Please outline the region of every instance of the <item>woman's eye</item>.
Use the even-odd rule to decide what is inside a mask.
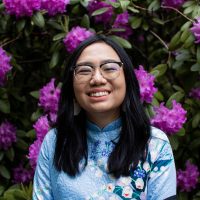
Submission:
[[[77,70],[77,74],[87,74],[91,73],[92,70],[89,68],[80,68]]]

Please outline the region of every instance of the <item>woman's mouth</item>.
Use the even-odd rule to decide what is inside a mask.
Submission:
[[[94,97],[98,97],[105,96],[109,95],[109,92],[107,91],[104,91],[100,92],[93,92],[89,93],[89,96]]]

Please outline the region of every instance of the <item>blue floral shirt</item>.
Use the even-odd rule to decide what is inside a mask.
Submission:
[[[120,200],[124,199],[141,200],[163,200],[169,197],[176,195],[176,174],[173,154],[167,136],[159,129],[152,127],[150,139],[148,143],[148,153],[145,161],[140,161],[136,169],[134,170],[130,170],[130,175],[127,177],[121,177],[117,179],[107,173],[107,160],[114,146],[113,141],[118,141],[119,135],[121,128],[121,119],[118,119],[102,129],[90,122],[87,122],[88,146],[88,164],[83,172],[74,178],[70,177],[65,172],[58,172],[53,165],[53,160],[55,145],[55,141],[56,137],[55,133],[55,129],[50,130],[46,136],[42,144],[35,173],[34,179],[33,200]],[[82,163],[80,163],[81,168]]]

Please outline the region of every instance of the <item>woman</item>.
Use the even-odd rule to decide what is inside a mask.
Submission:
[[[150,127],[149,119],[146,116],[140,101],[139,85],[133,70],[132,64],[127,54],[122,48],[109,38],[101,35],[99,36],[94,36],[81,43],[71,56],[68,62],[64,76],[63,87],[62,85],[57,123],[55,128],[46,135],[41,148],[34,179],[34,184],[33,199],[58,200],[107,199],[105,200],[136,199],[160,200],[167,199],[176,199],[176,175],[173,154],[168,140],[165,134],[157,128]]]

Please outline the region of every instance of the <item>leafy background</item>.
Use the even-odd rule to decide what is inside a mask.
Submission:
[[[17,140],[9,150],[0,150],[0,199],[31,199],[32,183],[22,184],[13,182],[13,169],[23,161],[23,167],[31,171],[29,161],[27,157],[29,151],[29,147],[36,138],[36,134],[33,125],[44,112],[38,105],[39,91],[43,86],[49,82],[53,76],[56,80],[56,85],[60,85],[64,67],[69,53],[67,52],[63,43],[63,39],[74,26],[81,26],[99,33],[104,33],[110,35],[126,49],[133,61],[134,66],[143,65],[145,69],[156,77],[155,83],[158,90],[151,103],[145,105],[147,113],[152,117],[154,114],[153,107],[158,105],[163,101],[170,108],[172,99],[179,101],[187,112],[187,121],[182,129],[177,133],[169,136],[176,162],[176,168],[184,170],[186,161],[189,160],[200,168],[200,100],[191,97],[189,94],[192,88],[196,87],[200,87],[200,48],[199,44],[195,43],[195,38],[190,29],[196,17],[200,16],[200,4],[198,0],[191,0],[187,1],[178,8],[170,7],[167,8],[162,5],[162,1],[156,0],[119,0],[114,3],[110,3],[114,10],[113,20],[119,14],[127,10],[129,14],[129,23],[134,33],[126,39],[120,37],[116,34],[119,30],[104,26],[101,22],[95,23],[95,16],[103,14],[107,9],[101,8],[91,14],[87,10],[88,1],[84,0],[71,0],[69,5],[67,5],[66,13],[49,16],[47,12],[43,10],[35,12],[29,17],[16,17],[5,12],[5,7],[2,1],[0,1],[0,45],[8,54],[12,56],[11,62],[12,70],[7,76],[6,84],[0,88],[0,122],[7,120],[13,123],[17,128]],[[178,188],[179,199],[200,199],[199,181],[197,186],[189,192],[182,191]]]

